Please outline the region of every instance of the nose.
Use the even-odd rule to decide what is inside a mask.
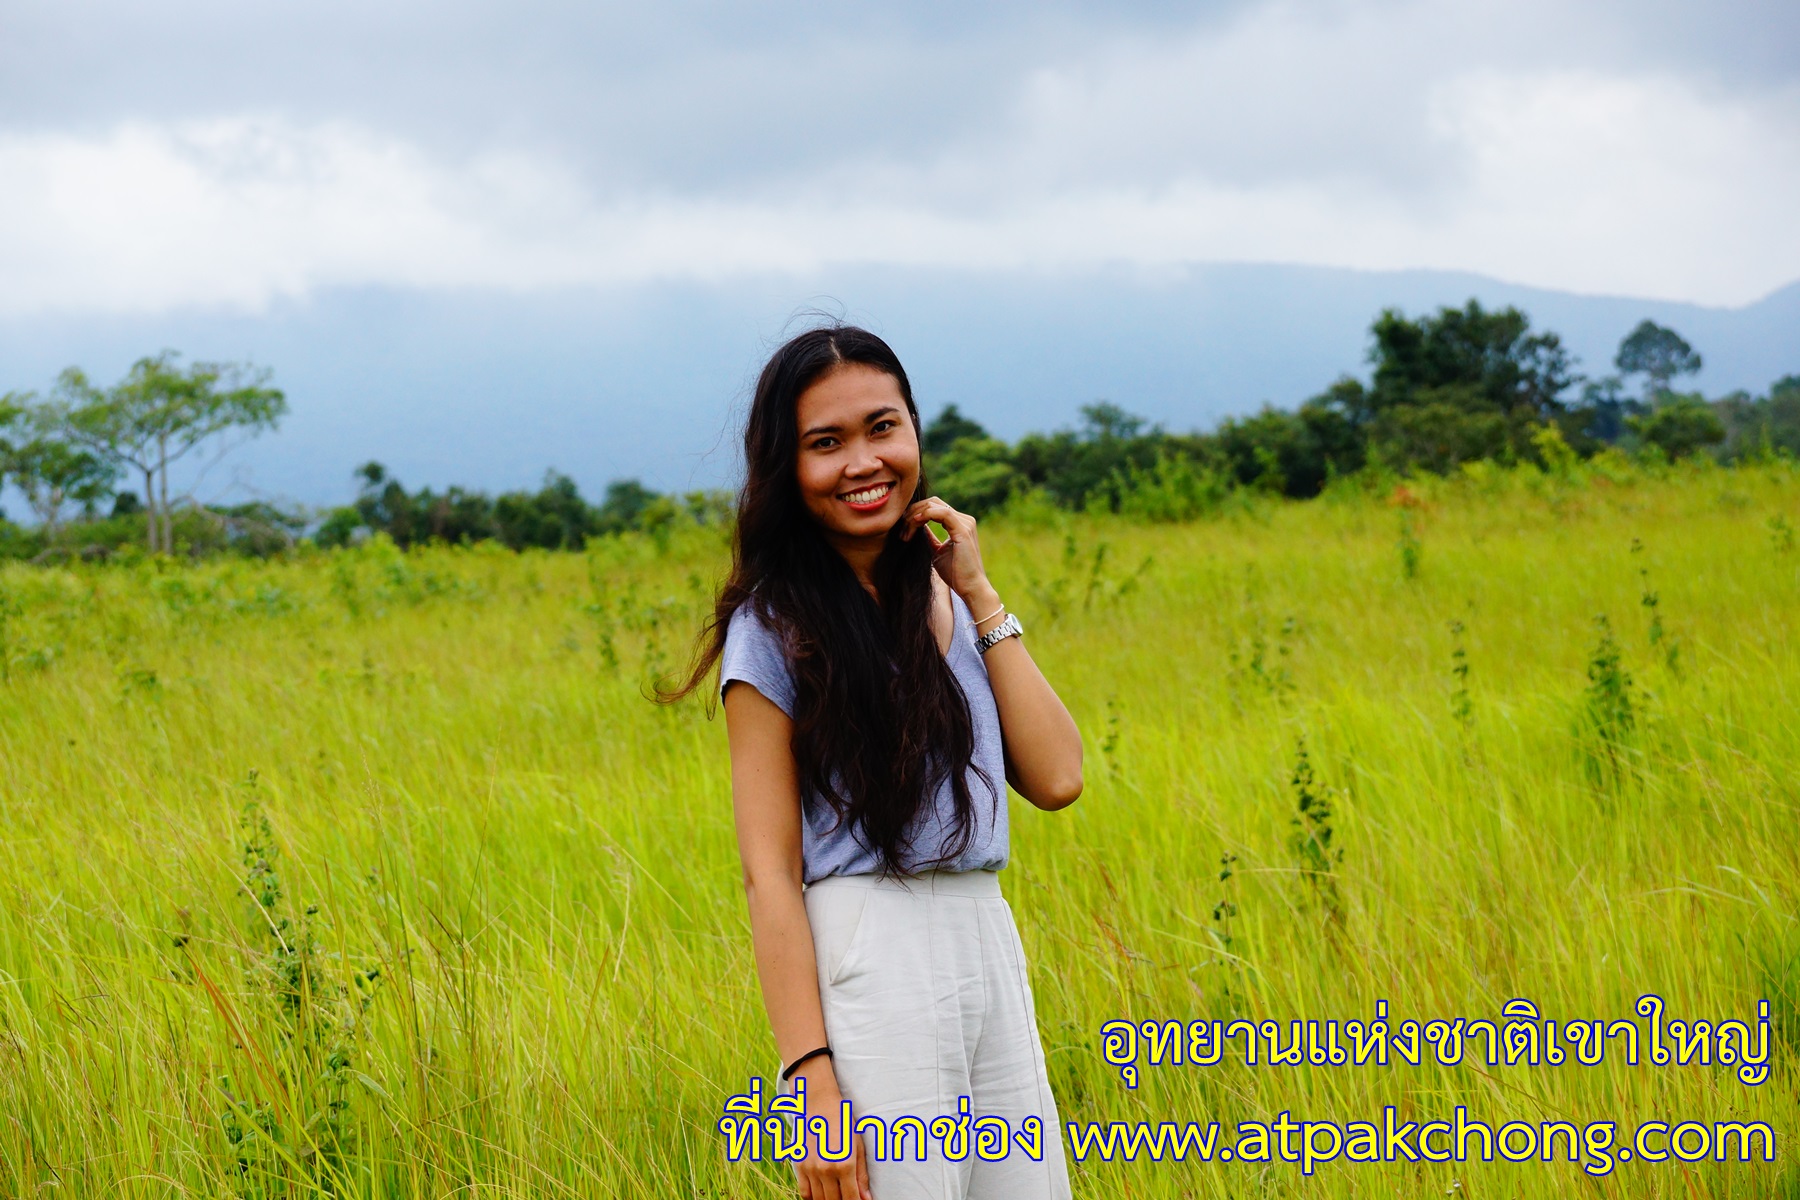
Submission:
[[[882,467],[881,459],[872,446],[866,441],[859,441],[852,446],[848,462],[844,470],[846,476],[860,478],[876,473]]]

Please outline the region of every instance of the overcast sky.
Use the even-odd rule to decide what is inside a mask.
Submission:
[[[1527,285],[1728,305],[1744,304],[1800,277],[1800,8],[1793,0],[1223,0],[1206,3],[809,3],[384,0],[0,1],[0,314],[245,309],[341,287],[546,289],[868,264],[1048,269],[1228,261],[1467,269]]]

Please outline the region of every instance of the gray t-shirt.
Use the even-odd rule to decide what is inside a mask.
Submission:
[[[962,871],[1001,869],[1007,863],[1009,847],[1003,749],[999,716],[983,658],[975,647],[974,619],[960,597],[952,596],[955,627],[946,660],[965,694],[971,715],[974,746],[972,765],[985,769],[994,791],[971,769],[966,777],[973,802],[972,836],[964,853],[935,869]],[[720,664],[720,695],[733,680],[748,683],[790,717],[794,714],[795,684],[783,641],[755,612],[753,601],[740,606],[730,621]],[[874,873],[880,870],[879,856],[814,792],[802,798],[803,881],[809,884],[826,876]],[[931,859],[941,852],[949,833],[954,796],[947,778],[914,822],[909,856],[915,861]]]

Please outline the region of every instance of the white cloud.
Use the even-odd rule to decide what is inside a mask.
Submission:
[[[1749,96],[1712,92],[1674,75],[1478,66],[1397,83],[1395,61],[1370,60],[1381,32],[1367,13],[1347,27],[1308,25],[1276,7],[1224,31],[1155,50],[1112,43],[1085,62],[1022,76],[1009,114],[927,154],[853,157],[758,187],[604,189],[549,147],[451,156],[361,122],[263,117],[123,122],[100,134],[57,131],[0,135],[0,309],[150,311],[187,306],[251,307],[338,286],[539,288],[873,263],[1055,269],[1108,262],[1269,261],[1372,268],[1438,267],[1473,270],[1537,286],[1737,304],[1800,277],[1800,228],[1789,212],[1800,187],[1800,100],[1789,90]],[[1357,105],[1319,107],[1338,88],[1355,92]]]
[[[0,176],[12,182],[0,201],[0,267],[12,285],[0,302],[11,309],[74,308],[149,310],[180,305],[261,306],[276,297],[302,295],[318,287],[378,283],[418,286],[555,282],[545,239],[565,236],[586,219],[586,203],[557,172],[531,160],[498,154],[458,164],[439,163],[403,143],[342,122],[300,127],[277,120],[237,119],[167,125],[130,122],[97,139],[50,133],[0,139]]]
[[[1800,277],[1800,223],[1793,220],[1793,198],[1800,195],[1800,130],[1792,123],[1793,94],[1764,102],[1709,95],[1674,78],[1612,79],[1578,71],[1519,78],[1483,73],[1458,81],[1435,97],[1436,116],[1447,137],[1470,149],[1473,169],[1449,221],[1421,232],[1416,247],[1434,265],[1465,264],[1507,278],[1590,292],[1613,292],[1726,304],[1744,302]]]

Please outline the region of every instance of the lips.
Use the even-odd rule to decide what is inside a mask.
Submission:
[[[892,481],[869,485],[856,491],[839,494],[838,498],[854,510],[861,512],[871,512],[883,507],[894,487],[894,483]]]

